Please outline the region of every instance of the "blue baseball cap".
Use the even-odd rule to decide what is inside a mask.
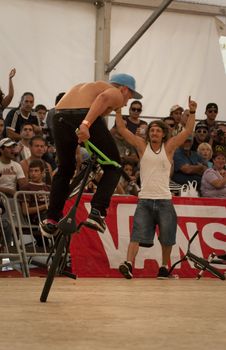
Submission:
[[[127,86],[133,93],[133,98],[136,99],[141,99],[143,96],[136,91],[136,82],[134,78],[130,75],[129,74],[119,73],[121,74],[116,74],[111,77],[109,81],[111,83],[115,83],[122,86]]]

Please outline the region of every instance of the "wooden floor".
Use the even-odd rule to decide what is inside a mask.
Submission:
[[[154,279],[138,279],[130,280],[118,279],[82,278],[75,281],[68,278],[56,278],[53,285],[46,303],[40,303],[39,299],[45,279],[36,277],[37,278],[0,278],[0,350],[44,350],[78,350],[106,350],[111,349],[130,350],[171,349],[226,350],[226,282],[216,279],[203,278],[198,281],[194,279],[183,279],[162,281]]]

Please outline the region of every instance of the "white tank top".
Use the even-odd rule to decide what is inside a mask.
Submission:
[[[171,164],[166,154],[165,150],[165,146],[163,143],[160,153],[157,154],[151,150],[150,144],[148,144],[142,157],[140,161],[140,170],[141,186],[141,190],[139,193],[139,198],[144,199],[171,199],[172,197],[169,187],[170,172],[171,168]]]

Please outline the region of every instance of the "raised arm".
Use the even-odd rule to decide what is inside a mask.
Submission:
[[[197,107],[197,103],[193,100],[192,101],[190,96],[189,95],[188,104],[190,114],[188,118],[184,129],[179,133],[175,136],[169,139],[168,144],[172,150],[173,151],[184,143],[189,136],[192,135],[194,129],[195,123],[196,111]]]
[[[8,94],[3,98],[2,103],[3,109],[5,109],[11,102],[13,98],[14,94],[14,89],[13,82],[12,80],[16,73],[16,69],[14,68],[10,71],[9,76],[9,81]]]
[[[140,137],[133,134],[126,126],[121,113],[121,109],[117,109],[116,112],[116,123],[117,129],[118,131],[125,140],[137,149],[137,151],[140,157],[142,156],[145,150],[146,146],[146,142]]]

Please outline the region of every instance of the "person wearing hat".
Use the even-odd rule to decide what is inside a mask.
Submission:
[[[192,133],[195,122],[195,114],[197,105],[190,97],[188,102],[190,113],[185,129],[175,136],[169,138],[169,127],[161,120],[155,120],[148,124],[147,136],[145,140],[129,131],[124,124],[120,111],[116,112],[116,121],[117,127],[122,136],[137,149],[140,159],[140,168],[141,190],[138,194],[138,204],[135,212],[131,239],[127,251],[126,261],[122,262],[119,267],[119,271],[125,278],[130,279],[133,277],[132,268],[140,246],[148,248],[153,246],[156,229],[158,226],[159,232],[159,240],[162,250],[162,263],[157,274],[157,278],[164,279],[169,277],[168,266],[171,254],[172,248],[175,243],[176,237],[177,219],[175,210],[172,201],[172,196],[169,186],[170,175],[174,152]]]
[[[193,141],[191,150],[196,151],[199,145],[204,142],[208,142],[210,138],[209,130],[207,125],[201,121],[196,124],[195,129]]]
[[[129,99],[141,99],[143,96],[136,91],[136,83],[134,77],[128,74],[114,74],[108,82],[101,81],[82,83],[72,87],[60,100],[55,107],[56,112],[53,118],[53,130],[58,162],[58,170],[53,178],[50,195],[50,202],[47,214],[47,218],[40,223],[40,229],[44,236],[51,237],[58,233],[57,223],[61,219],[64,205],[69,193],[69,183],[74,174],[76,163],[75,156],[75,151],[78,144],[89,139],[96,146],[111,159],[120,163],[120,158],[119,153],[113,138],[107,127],[104,117],[113,111],[126,105]],[[120,178],[120,172],[117,168],[110,166],[103,166],[104,171],[103,175],[91,202],[91,211],[86,222],[87,226],[100,232],[104,232],[106,228],[105,219],[110,202],[111,197]]]
[[[182,114],[184,110],[181,106],[177,104],[177,105],[172,106],[170,110],[170,117],[173,117],[175,124],[174,131],[173,129],[172,136],[176,136],[177,134],[183,130],[183,125],[181,123]]]
[[[172,176],[172,180],[178,184],[183,185],[188,183],[188,181],[192,182],[194,179],[197,183],[197,189],[200,190],[201,181],[202,175],[207,168],[206,161],[195,151],[191,151],[193,141],[193,137],[189,136],[184,142],[176,151],[174,155],[174,171]]]
[[[26,184],[26,179],[23,170],[21,166],[18,162],[14,161],[14,149],[16,145],[14,141],[9,138],[5,138],[0,141],[0,175],[1,173],[0,180],[0,191],[6,194],[7,196],[12,197],[16,191],[22,187]]]
[[[216,103],[212,102],[206,105],[205,113],[207,118],[203,120],[203,124],[204,122],[207,126],[210,134],[214,129],[217,129],[217,124],[216,119],[218,112],[218,105]]]

